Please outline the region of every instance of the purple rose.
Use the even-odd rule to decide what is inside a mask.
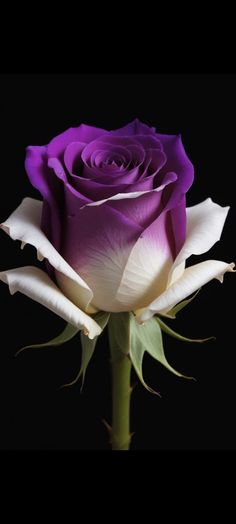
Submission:
[[[83,125],[77,128],[72,128],[52,140],[47,146],[41,147],[30,146],[27,150],[26,169],[31,182],[41,193],[44,199],[42,222],[42,228],[48,238],[67,261],[92,289],[94,294],[93,305],[98,309],[109,311],[123,311],[146,305],[157,296],[154,284],[158,278],[158,293],[164,290],[169,270],[185,239],[186,223],[185,194],[193,180],[193,167],[184,150],[180,136],[168,136],[156,134],[155,130],[136,120],[122,129],[110,132],[100,129]],[[122,284],[122,277],[133,250],[138,251],[141,247],[139,273],[140,282],[138,288],[136,280],[128,279]],[[147,256],[154,257],[157,251],[157,260],[151,268],[147,268]],[[149,254],[142,247],[144,243],[148,246]],[[127,289],[128,295],[124,297],[123,286]]]
[[[177,303],[212,278],[219,277],[232,266],[216,261],[207,261],[185,269],[185,261],[192,253],[199,254],[205,252],[219,239],[228,210],[215,204],[209,199],[199,205],[186,209],[186,193],[193,181],[193,166],[185,152],[180,135],[165,135],[156,133],[155,129],[136,120],[121,129],[110,131],[84,125],[70,129],[57,136],[47,146],[31,146],[27,147],[26,171],[33,186],[39,190],[43,198],[43,203],[27,198],[2,227],[14,238],[19,238],[24,244],[28,242],[36,246],[39,257],[48,259],[55,288],[88,319],[86,329],[90,334],[91,321],[96,324],[89,315],[99,310],[111,312],[134,311],[141,322],[156,313],[168,311]],[[57,311],[57,304],[45,304],[68,320],[68,316]],[[3,280],[11,284],[9,275],[6,271],[0,275]],[[21,286],[15,282],[15,290]],[[39,301],[35,293],[34,299]]]

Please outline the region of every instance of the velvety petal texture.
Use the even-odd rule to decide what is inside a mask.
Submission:
[[[144,321],[157,313],[162,313],[167,312],[179,302],[208,282],[214,278],[219,279],[222,283],[224,272],[233,271],[234,263],[229,264],[214,260],[210,260],[196,264],[185,269],[185,262],[192,254],[199,255],[209,250],[220,238],[229,209],[229,207],[222,207],[215,203],[210,198],[193,207],[187,208],[187,235],[186,240],[174,263],[171,268],[168,279],[167,289],[161,295],[157,292],[157,298],[142,311],[138,311],[137,314],[139,321]]]
[[[187,215],[187,234],[185,242],[174,263],[170,277],[170,283],[176,280],[176,275],[183,271],[185,265],[185,261],[192,255],[199,255],[204,253],[211,249],[211,248],[216,242],[220,240],[221,235],[229,210],[229,206],[223,207],[213,202],[210,197],[201,203],[186,209]]]
[[[35,267],[27,266],[6,271],[0,272],[0,280],[8,284],[11,295],[19,291],[30,298],[46,307],[72,325],[83,331],[88,337],[92,339],[101,333],[101,329],[95,321],[76,306],[66,297],[45,272]]]
[[[29,198],[25,198],[20,205],[4,223],[0,227],[15,240],[20,240],[23,248],[27,244],[33,245],[37,251],[37,258],[41,261],[45,258],[49,261],[56,271],[57,278],[62,288],[65,286],[67,290],[67,296],[73,300],[77,305],[86,311],[94,294],[89,287],[78,274],[73,270],[52,245],[40,228],[42,209],[42,202]]]
[[[177,280],[168,288],[152,303],[144,311],[137,315],[138,320],[142,322],[147,320],[157,313],[166,313],[178,303],[197,290],[211,280],[215,278],[222,282],[224,274],[227,272],[233,271],[235,264],[233,263],[229,264],[215,260],[208,260],[189,267],[185,269],[181,277]]]
[[[19,291],[43,304],[92,338],[98,335],[100,328],[90,315],[100,310],[107,312],[134,311],[140,323],[159,313],[167,312],[182,300],[213,278],[223,279],[224,273],[233,270],[233,264],[210,260],[185,268],[186,261],[192,254],[199,255],[209,250],[220,237],[229,208],[219,206],[208,199],[200,204],[186,209],[186,194],[193,181],[194,171],[192,163],[185,151],[180,135],[169,135],[157,133],[155,128],[136,120],[121,128],[110,131],[84,124],[68,129],[54,138],[47,145],[27,147],[25,166],[32,185],[40,192],[43,202],[27,197],[0,227],[13,238],[21,241],[22,247],[28,243],[36,248],[39,261],[45,259],[45,272],[36,268],[28,267],[1,272],[0,279],[9,284],[11,292]]]
[[[25,167],[31,182],[40,192],[43,198],[43,208],[41,226],[50,241],[60,253],[63,248],[68,230],[67,217],[74,215],[74,203],[76,199],[76,212],[85,205],[100,205],[109,200],[109,206],[120,210],[125,217],[130,218],[130,199],[148,192],[156,192],[156,207],[160,213],[160,200],[163,211],[169,210],[173,218],[175,232],[174,239],[176,254],[182,246],[185,239],[186,229],[185,194],[193,180],[193,167],[184,150],[180,135],[170,136],[157,134],[154,128],[136,120],[118,130],[108,131],[83,124],[77,128],[71,128],[55,138],[46,146],[28,146]],[[145,224],[150,225],[157,216],[153,217],[153,198],[151,207],[145,209]],[[176,227],[176,206],[181,211],[181,224]],[[142,208],[141,198],[135,205],[137,210],[139,204]]]

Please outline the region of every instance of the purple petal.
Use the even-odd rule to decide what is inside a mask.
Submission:
[[[121,166],[130,164],[131,157],[127,150],[123,150],[121,149],[113,151],[101,150],[95,151],[91,154],[90,161],[90,165],[98,168],[102,168],[105,170],[114,169],[118,170]]]
[[[91,165],[91,157],[93,158],[95,152],[97,154],[103,152],[103,156],[102,161],[105,161],[110,158],[117,157],[122,157],[126,162],[130,161],[130,155],[128,151],[128,148],[120,146],[119,144],[108,144],[104,141],[99,140],[95,140],[87,145],[84,149],[82,154],[82,158],[83,162],[87,165]]]
[[[86,125],[82,124],[78,127],[72,127],[62,133],[58,135],[48,144],[47,148],[48,156],[51,157],[60,157],[63,155],[66,148],[69,143],[77,141],[88,143],[94,140],[100,136],[108,132],[102,129],[91,126]]]
[[[172,171],[176,173],[178,177],[175,183],[168,187],[163,194],[163,204],[166,210],[171,210],[171,220],[173,235],[175,242],[174,252],[176,257],[184,242],[186,235],[186,222],[185,199],[185,195],[193,181],[194,175],[194,168],[187,156],[182,143],[181,136],[169,135],[160,135],[159,133],[158,137],[162,142],[167,158],[166,164],[163,167],[160,174],[162,176],[169,171]]]
[[[185,194],[192,184],[194,176],[194,168],[185,151],[182,142],[180,135],[165,135],[157,134],[156,136],[159,138],[163,145],[164,149],[167,159],[166,163],[162,170],[164,174],[170,171],[175,172],[178,176],[178,180],[173,188],[173,191],[171,196],[171,200],[173,204],[178,203],[178,199],[182,197],[183,194]]]
[[[144,124],[137,119],[135,119],[135,120],[120,129],[111,131],[110,134],[114,135],[115,136],[121,136],[146,135],[150,135],[155,134],[155,129],[154,127],[150,127],[145,124]]]
[[[121,145],[121,141],[116,137],[109,137],[111,136],[96,140],[86,146],[83,151],[81,156],[84,163],[83,177],[96,180],[96,182],[99,182],[110,185],[115,182],[116,186],[122,184],[134,183],[138,177],[140,173],[138,170],[133,171],[135,167],[141,166],[145,159],[145,151],[141,145],[138,142],[127,140],[122,141],[126,145]],[[107,138],[112,139],[113,140],[107,140]]]
[[[54,173],[63,183],[63,206],[61,202],[61,209],[63,209],[63,213],[67,212],[67,209],[65,203],[65,198],[67,194],[68,193],[72,193],[76,199],[76,204],[78,209],[91,202],[91,200],[74,188],[68,180],[65,172],[61,162],[57,159],[51,158],[47,161],[50,168],[51,167]],[[78,179],[78,177],[74,176],[75,179]],[[72,179],[73,175],[71,175]]]
[[[60,215],[61,209],[60,205],[63,197],[63,187],[61,182],[57,177],[53,176],[51,171],[47,164],[46,146],[29,146],[26,151],[25,169],[32,185],[40,192],[44,200],[41,228],[58,251],[60,247],[61,231],[61,224]]]
[[[105,143],[110,146],[111,145],[117,145],[125,147],[129,147],[131,145],[138,146],[142,145],[139,139],[139,135],[124,135],[120,136],[113,133],[115,132],[111,131],[107,132],[99,137],[99,142]]]
[[[83,150],[86,145],[84,142],[72,142],[66,147],[64,155],[64,163],[69,173],[74,173],[80,169],[81,169],[82,164],[81,155]]]
[[[140,225],[144,228],[146,228],[157,219],[162,211],[163,211],[162,194],[165,189],[159,192],[155,192],[151,191],[147,193],[136,198],[113,200],[108,202],[108,205],[124,214],[128,218],[132,220]],[[168,185],[173,184],[176,179],[176,174],[167,174],[162,183]]]
[[[117,185],[126,184],[128,185],[133,184],[139,180],[139,167],[129,170],[121,170],[115,174],[111,172],[106,174],[103,173],[103,176],[98,176],[93,180],[99,183],[110,185]]]
[[[153,183],[154,177],[150,176],[136,182],[129,184],[130,183],[110,184],[104,184],[91,180],[81,177],[73,176],[73,186],[77,191],[85,196],[95,202],[99,200],[105,199],[119,193],[125,193],[140,191],[148,191],[153,189]]]
[[[154,150],[149,149],[147,152],[145,161],[143,167],[143,171],[142,178],[145,176],[156,175],[163,167],[166,163],[167,158],[164,152],[158,149],[152,149]],[[162,178],[159,177],[160,178],[156,180],[158,184],[158,180],[162,181]]]
[[[57,177],[61,180],[66,183],[67,181],[67,177],[63,166],[59,159],[55,158],[49,158],[48,161],[48,167],[52,169]]]
[[[106,205],[109,205],[110,207],[119,211],[128,218],[135,222],[144,228],[148,227],[159,215],[163,208],[161,201],[162,192],[160,191],[159,193],[149,192],[137,198],[129,199],[108,201]]]
[[[146,150],[149,149],[158,149],[163,150],[163,146],[160,140],[158,139],[156,134],[152,135],[137,135],[135,136],[135,140],[139,142]]]
[[[108,165],[102,168],[88,166],[84,165],[82,170],[82,174],[84,178],[92,181],[92,180],[97,182],[106,183],[106,182],[110,185],[114,183],[116,183],[116,176],[119,175],[117,176],[123,175],[124,170],[126,173],[126,168],[125,170],[118,167],[114,165]]]
[[[110,311],[111,303],[115,296],[126,263],[130,253],[137,240],[142,232],[142,228],[121,214],[117,211],[106,206],[99,208],[86,208],[78,210],[75,201],[74,211],[74,215],[69,217],[65,213],[64,218],[63,229],[65,232],[61,254],[67,261],[80,275],[84,279],[94,292],[93,306]],[[72,201],[67,200],[67,207],[69,203],[71,211],[73,208]]]
[[[174,253],[174,257],[175,259],[184,244],[186,237],[186,198],[187,197],[183,196],[180,204],[172,209],[170,212],[171,224],[175,246]]]

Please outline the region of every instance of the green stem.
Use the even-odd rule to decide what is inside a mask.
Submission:
[[[111,438],[112,450],[128,450],[130,445],[131,438],[130,431],[130,398],[131,394],[130,379],[132,365],[130,360],[127,355],[120,352],[112,355],[112,419]]]

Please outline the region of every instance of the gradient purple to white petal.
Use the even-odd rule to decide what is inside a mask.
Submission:
[[[184,150],[180,136],[171,136],[157,134],[154,128],[146,125],[136,119],[124,127],[114,131],[108,131],[83,124],[77,128],[71,128],[55,138],[46,146],[41,147],[35,146],[29,147],[26,162],[26,170],[32,183],[40,192],[44,201],[42,220],[42,228],[56,248],[60,250],[64,228],[64,215],[71,215],[67,194],[72,192],[77,198],[79,208],[88,202],[92,203],[109,198],[121,193],[130,193],[140,191],[151,191],[161,186],[166,176],[175,176],[175,182],[170,188],[163,188],[162,201],[164,209],[175,209],[181,202],[185,193],[192,183],[193,177],[193,167]],[[176,227],[176,246],[182,246],[186,220],[184,204],[182,210],[180,227]],[[123,214],[130,215],[129,207],[130,201],[123,203]]]
[[[73,322],[87,332],[91,338],[100,331],[97,324],[88,320],[90,315],[100,310],[109,312],[134,311],[139,322],[146,320],[155,314],[165,312],[212,278],[222,278],[223,273],[233,270],[233,265],[218,261],[207,261],[185,269],[186,259],[193,254],[200,254],[209,250],[220,237],[229,208],[218,206],[209,199],[186,210],[186,194],[193,182],[194,168],[185,151],[180,135],[169,135],[157,133],[155,127],[150,127],[137,119],[121,128],[111,131],[83,124],[64,131],[44,146],[28,146],[25,165],[29,180],[42,196],[43,202],[27,198],[1,227],[13,238],[36,247],[39,260],[46,259],[46,270],[51,276],[29,269],[29,279],[26,268],[1,273],[1,279],[10,285],[14,281],[15,289],[27,294],[64,318],[72,318]],[[54,298],[50,301],[50,288]]]

